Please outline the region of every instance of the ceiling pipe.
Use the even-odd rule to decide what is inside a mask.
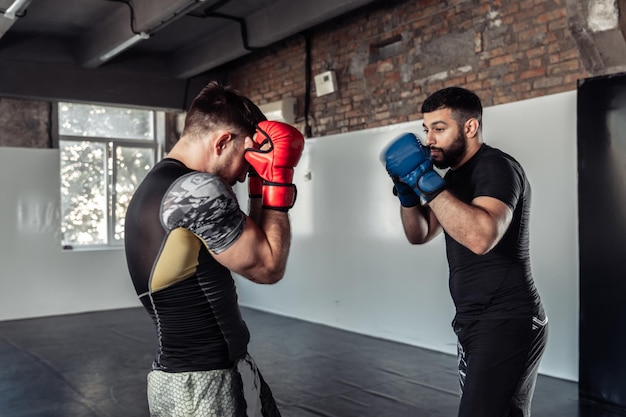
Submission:
[[[204,10],[202,14],[190,14],[190,16],[205,18],[208,17],[213,17],[226,19],[235,21],[239,24],[242,41],[244,49],[250,52],[257,51],[264,48],[250,47],[248,40],[248,34],[246,20],[240,17],[229,15],[215,11],[230,2],[230,0],[218,0],[215,4]]]
[[[30,4],[31,0],[16,0],[5,10],[4,15],[4,17],[11,20],[15,20],[17,16],[18,13],[23,9]]]

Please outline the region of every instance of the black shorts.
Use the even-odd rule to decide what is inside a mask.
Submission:
[[[544,351],[547,339],[547,318],[542,320],[534,317],[520,319],[453,321],[453,327],[458,339],[458,365],[461,390],[461,401],[458,417],[529,417],[539,364]]]

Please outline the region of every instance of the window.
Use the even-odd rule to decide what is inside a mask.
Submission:
[[[124,219],[127,206],[136,188],[160,156],[162,139],[165,127],[165,116],[163,112],[142,109],[109,107],[96,105],[59,102],[58,109],[59,141],[61,177],[61,220],[62,244],[64,249],[110,247],[122,247],[124,238]]]

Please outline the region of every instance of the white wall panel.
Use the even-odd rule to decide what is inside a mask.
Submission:
[[[516,157],[525,169],[532,186],[531,228],[530,247],[533,272],[536,284],[542,296],[550,322],[548,348],[540,369],[542,373],[572,380],[578,380],[579,272],[577,166],[576,91],[488,108],[485,112],[485,136],[490,143],[507,151]]]
[[[0,151],[0,180],[2,195],[0,202],[0,264],[2,268],[0,298],[0,320],[23,318],[128,307],[139,305],[127,271],[123,250],[79,252],[62,251],[60,231],[59,157],[58,150],[14,148],[2,147]]]
[[[454,311],[447,287],[448,272],[443,235],[426,245],[413,246],[405,241],[399,217],[399,204],[391,192],[391,183],[379,159],[380,150],[399,133],[409,131],[421,134],[421,121],[307,140],[304,154],[296,170],[295,181],[298,187],[298,199],[291,213],[294,239],[285,279],[273,286],[259,286],[238,277],[241,304],[318,323],[455,354],[455,337],[450,326]],[[511,154],[525,166],[533,191],[531,226],[531,249],[533,273],[550,318],[550,340],[541,368],[541,373],[572,380],[578,379],[578,271],[576,161],[576,93],[570,92],[542,98],[487,108],[484,113],[484,141]],[[243,202],[247,197],[244,186],[236,190]]]

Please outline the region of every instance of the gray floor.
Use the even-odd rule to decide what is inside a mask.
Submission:
[[[458,405],[458,391],[454,356],[369,337],[245,308],[243,312],[252,334],[251,352],[278,401],[283,417],[455,417]],[[146,313],[140,308],[0,322],[0,417],[148,417],[145,391],[145,376],[153,357],[154,339],[152,325]],[[576,383],[539,376],[533,407],[533,417],[618,417],[618,415],[579,403]]]

